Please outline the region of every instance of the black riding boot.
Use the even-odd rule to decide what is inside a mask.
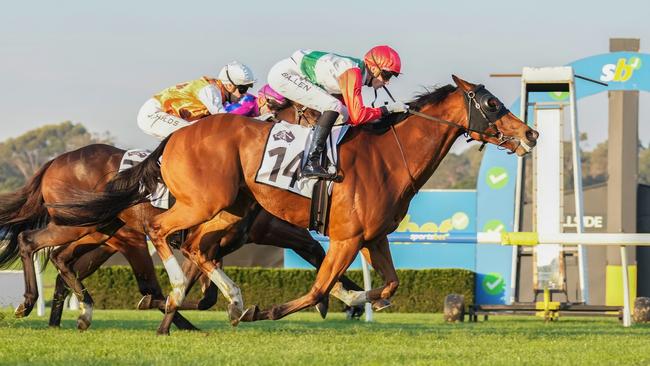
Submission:
[[[314,134],[307,155],[307,161],[302,170],[302,177],[313,178],[334,179],[337,174],[331,174],[321,166],[321,159],[327,139],[335,122],[339,115],[339,113],[334,111],[324,111],[318,120],[314,130]]]

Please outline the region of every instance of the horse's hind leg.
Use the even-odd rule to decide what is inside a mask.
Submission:
[[[87,245],[75,250],[75,258],[64,264],[72,267],[72,272],[76,274],[80,281],[84,279],[94,272],[109,258],[116,252],[113,248],[105,245],[99,245],[95,246]],[[49,327],[60,327],[64,303],[65,299],[70,292],[61,274],[59,274],[56,279],[55,288],[50,315]]]
[[[198,268],[218,287],[230,303],[228,307],[231,324],[237,325],[243,309],[243,300],[241,296],[241,292],[234,282],[224,273],[219,264],[215,265],[210,259],[218,260],[221,258],[220,245],[223,240],[224,245],[232,244],[239,244],[230,234],[234,233],[230,229],[244,217],[247,210],[245,204],[236,207],[242,211],[241,215],[232,214],[224,211],[218,214],[213,219],[194,228],[181,248],[185,256],[193,262],[196,266],[183,265],[187,275],[187,270]],[[158,330],[158,334],[169,334],[170,314],[166,314]],[[192,271],[193,279],[198,278],[198,273]]]
[[[159,283],[156,276],[154,266],[146,244],[146,240],[144,234],[128,228],[124,227],[114,235],[108,242],[108,243],[123,254],[129,263],[136,279],[140,293],[144,296],[138,304],[138,309],[147,308],[151,308],[151,304],[155,303],[156,305],[163,304],[162,312],[164,313],[164,297]],[[174,323],[179,329],[186,330],[199,330],[195,326],[180,314],[176,311],[169,319],[169,324]],[[149,299],[149,305],[145,306],[146,299]]]
[[[189,294],[193,286],[197,281],[201,281],[202,291],[205,297],[198,301],[194,301],[185,299],[181,305],[177,307],[177,310],[206,310],[213,306],[216,302],[216,287],[208,278],[204,276],[199,268],[190,260],[185,260],[181,267],[187,281],[185,295]],[[140,310],[157,309],[165,310],[165,297],[155,298],[151,295],[145,295],[140,301],[137,308]]]
[[[146,230],[165,268],[172,286],[172,290],[167,299],[166,310],[167,313],[175,312],[176,308],[181,304],[185,296],[185,291],[187,282],[186,278],[167,241],[167,236],[176,231],[182,230],[199,224],[204,221],[202,215],[198,215],[189,208],[183,209],[182,204],[177,202],[171,209],[155,217],[151,223],[145,223]]]
[[[49,322],[49,327],[58,327],[60,326],[63,310],[65,299],[70,292],[61,276],[57,275],[55,284],[55,288],[53,296]]]
[[[224,296],[229,302],[228,308],[231,324],[237,325],[243,310],[243,299],[239,288],[225,273],[222,269],[216,266],[212,259],[220,259],[223,255],[218,252],[211,255],[205,254],[219,248],[220,244],[228,245],[233,244],[236,248],[238,243],[232,243],[227,234],[231,234],[231,230],[245,215],[237,215],[224,211],[211,220],[195,228],[181,249],[184,255],[198,266],[205,275],[217,286]],[[232,250],[232,247],[227,249]]]
[[[17,239],[20,250],[20,254],[23,267],[25,282],[25,287],[24,302],[18,306],[15,312],[15,316],[19,318],[29,315],[32,310],[39,295],[37,290],[35,270],[33,260],[33,253],[42,248],[63,245],[75,241],[94,230],[90,228],[63,227],[50,223],[48,226],[42,229],[31,230],[20,233]]]
[[[154,245],[158,254],[162,260],[169,277],[170,282],[172,286],[172,290],[167,299],[165,310],[166,314],[173,314],[182,303],[184,299],[187,282],[186,278],[167,241],[167,237],[173,232],[199,225],[204,222],[209,220],[213,215],[207,212],[203,212],[196,207],[184,204],[182,201],[177,201],[177,203],[169,210],[157,216],[149,223],[145,225],[146,230]],[[162,334],[168,334],[168,327],[166,332],[160,332],[166,330],[162,326],[157,333]]]
[[[169,313],[165,313],[165,307],[166,303],[165,300],[153,300],[150,306],[159,308],[164,314],[163,320],[161,322],[157,331],[158,334],[168,334],[172,323],[174,323],[180,330],[199,330],[188,322],[191,327],[183,326],[177,321],[177,317],[181,317],[179,310],[200,310],[195,302],[184,300],[181,306],[177,307],[176,311]],[[201,272],[189,259],[183,262],[183,272],[187,279],[187,286],[185,290],[185,295],[187,295],[190,291],[197,279],[201,276]],[[191,263],[191,267],[187,265]]]
[[[108,239],[107,235],[97,232],[86,236],[68,245],[58,248],[51,253],[51,261],[57,268],[60,274],[73,292],[80,299],[80,307],[81,313],[78,318],[77,323],[78,330],[85,330],[91,326],[94,302],[88,291],[82,283],[80,277],[70,268],[70,263],[74,261],[75,255],[75,250],[80,246],[90,243],[102,243]]]
[[[206,276],[202,276],[201,270],[190,260],[186,260],[183,264],[183,272],[187,279],[187,285],[185,293],[187,295],[197,280],[201,280],[203,289],[204,297],[198,302],[194,301],[184,300],[182,304],[178,307],[176,312],[166,314],[158,329],[158,334],[168,334],[172,321],[179,329],[186,330],[194,330],[187,327],[183,327],[175,320],[180,314],[178,310],[206,310],[213,306],[216,302],[217,292],[216,286]],[[151,304],[161,308],[164,312],[165,301],[154,300]]]

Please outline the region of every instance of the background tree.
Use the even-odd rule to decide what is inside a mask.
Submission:
[[[475,189],[478,174],[481,161],[484,153],[478,151],[478,144],[465,150],[458,154],[454,153],[449,153],[443,160],[432,176],[422,189]]]
[[[15,138],[11,138],[0,144],[0,191],[9,191],[14,190],[24,184],[27,179],[47,161],[65,152],[93,143],[112,143],[113,139],[108,133],[97,135],[89,133],[83,125],[79,123],[75,124],[69,121],[58,124],[45,125],[39,128],[29,131],[22,135]]]

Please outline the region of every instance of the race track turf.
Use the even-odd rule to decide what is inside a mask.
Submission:
[[[289,365],[310,365],[469,364],[473,365],[552,364],[625,364],[650,364],[650,325],[638,325],[625,329],[614,318],[562,318],[559,322],[546,324],[537,317],[492,317],[488,322],[451,324],[444,324],[440,314],[376,314],[376,322],[346,321],[342,314],[331,314],[325,322],[312,312],[301,313],[280,321],[244,324],[232,329],[226,322],[226,314],[217,312],[184,312],[186,316],[202,328],[204,332],[186,332],[174,331],[170,337],[155,336],[155,330],[162,315],[153,311],[96,311],[91,329],[83,334],[74,329],[76,313],[67,310],[62,329],[48,329],[44,318],[13,319],[10,310],[2,310],[0,324],[0,364],[114,365],[118,364],[247,365],[266,364]]]

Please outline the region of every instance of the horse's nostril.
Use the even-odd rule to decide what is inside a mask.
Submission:
[[[536,130],[530,129],[525,133],[527,139],[532,142],[537,140],[539,134]]]

